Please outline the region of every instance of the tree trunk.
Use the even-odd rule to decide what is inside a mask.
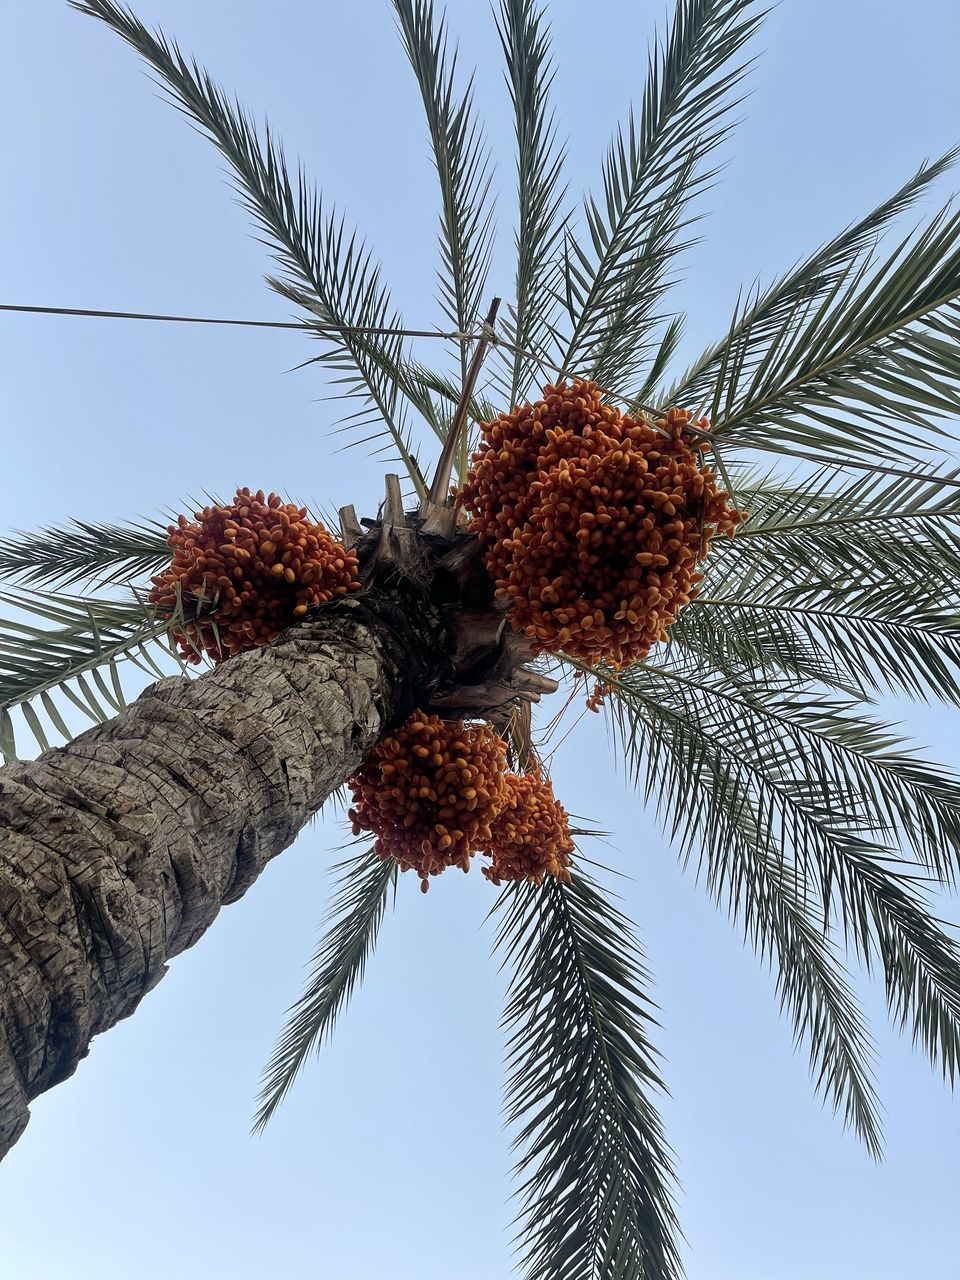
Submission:
[[[267,648],[240,654],[199,679],[173,678],[157,682],[111,722],[92,728],[65,747],[0,770],[0,1157],[14,1144],[27,1123],[29,1100],[72,1074],[94,1036],[131,1013],[164,973],[167,961],[195,943],[225,904],[240,899],[270,859],[288,846],[333,790],[349,778],[385,727],[401,720],[448,675],[448,632],[439,612],[423,595],[403,606],[382,593],[368,592],[336,604]]]

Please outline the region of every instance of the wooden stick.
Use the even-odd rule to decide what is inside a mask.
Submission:
[[[407,521],[404,511],[399,477],[395,474],[390,473],[385,476],[385,496],[382,515],[382,523],[384,528],[391,527],[397,528],[406,526]]]
[[[479,339],[470,364],[456,411],[447,435],[430,489],[421,506],[421,515],[427,515],[432,506],[445,506],[448,494],[456,452],[467,421],[469,406],[490,341],[501,299],[494,296],[484,322],[484,329]]]
[[[377,547],[370,566],[391,564],[400,572],[414,571],[419,555],[415,532],[408,524],[404,509],[399,477],[393,473],[385,475],[385,496],[381,511],[380,532]]]
[[[342,544],[348,551],[364,536],[364,530],[357,517],[356,509],[352,504],[340,508],[339,514]]]

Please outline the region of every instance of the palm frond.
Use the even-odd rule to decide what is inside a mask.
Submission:
[[[658,399],[657,389],[682,337],[684,322],[683,317],[675,317],[667,326],[663,334],[660,344],[652,358],[644,381],[638,388],[630,405],[631,412],[635,413],[646,405]]]
[[[211,140],[228,162],[236,190],[284,273],[280,278],[268,277],[270,285],[339,333],[318,335],[326,348],[324,359],[338,376],[342,394],[361,400],[371,410],[371,419],[388,435],[419,494],[424,491],[423,477],[412,457],[404,404],[391,371],[402,358],[403,338],[359,333],[358,328],[402,328],[402,322],[368,248],[334,211],[326,210],[320,196],[300,169],[292,176],[282,150],[267,126],[260,131],[252,120],[195,61],[186,58],[177,45],[145,27],[130,10],[113,0],[70,0],[73,7],[106,23],[153,67],[174,104]]]
[[[867,854],[861,854],[852,867],[860,898],[858,908],[865,924],[871,928],[872,938],[869,942],[865,927],[855,940],[861,958],[870,969],[876,956],[881,967],[889,1012],[899,1030],[910,1032],[914,1044],[921,1044],[932,1064],[952,1086],[960,1076],[960,945],[942,928],[922,887],[915,887],[902,867],[891,870]]]
[[[439,273],[441,300],[446,315],[462,334],[478,324],[492,249],[492,208],[489,200],[491,169],[489,152],[473,110],[473,83],[471,78],[462,94],[457,91],[457,52],[449,50],[445,20],[435,21],[432,0],[393,0],[401,36],[421,92],[441,194],[441,244],[442,268]],[[467,377],[468,341],[460,341],[461,383]]]
[[[448,412],[437,411],[441,426],[435,428],[440,439],[445,439],[446,428],[461,397],[460,389],[454,379],[414,361],[409,361],[405,367],[405,376],[416,383],[423,393],[433,393],[450,407]],[[478,391],[467,402],[468,420],[474,423],[486,421],[495,416],[498,411],[491,400]]]
[[[104,524],[71,518],[66,524],[46,527],[34,533],[16,532],[0,540],[0,576],[13,578],[25,584],[63,588],[92,579],[103,585],[148,576],[163,567],[170,557],[165,526],[155,521],[142,521],[126,525]]]
[[[787,672],[867,697],[884,688],[904,692],[920,701],[931,697],[960,706],[960,612],[918,608],[909,586],[894,585],[882,593],[872,584],[818,579],[801,588],[786,589],[772,577],[760,586],[755,579],[743,591],[699,597],[674,627],[673,640],[717,668],[730,672],[731,663]]]
[[[661,814],[682,836],[687,859],[695,845],[699,846],[705,884],[711,895],[743,929],[746,939],[774,971],[781,1007],[791,1018],[797,1042],[807,1045],[816,1089],[877,1157],[881,1151],[881,1135],[877,1101],[871,1075],[872,1043],[862,1013],[834,947],[810,909],[809,894],[791,866],[782,857],[749,778],[692,719],[677,713],[649,720],[629,698],[615,695],[610,710],[631,771],[642,776],[647,792],[655,791]],[[693,795],[681,790],[689,781],[696,789]]]
[[[65,739],[73,737],[55,700],[60,696],[96,724],[109,718],[126,705],[121,672],[125,663],[158,678],[166,674],[156,658],[176,658],[165,640],[177,619],[157,621],[141,598],[110,600],[23,591],[16,594],[0,593],[0,603],[12,611],[10,616],[0,620],[0,734],[4,756],[15,756],[12,710],[19,707],[41,750],[49,748],[46,729],[33,704],[37,702],[55,731]]]
[[[923,473],[911,478],[862,477],[839,488],[821,484],[816,477],[802,485],[783,485],[772,491],[738,491],[738,497],[750,511],[750,518],[734,539],[719,544],[708,576],[715,571],[725,587],[750,575],[759,580],[776,571],[785,585],[801,588],[816,578],[875,585],[879,591],[897,585],[911,593],[917,607],[948,609],[955,601],[954,586],[960,574],[960,493],[942,482],[960,474],[951,470],[940,475]]]
[[[266,1068],[254,1123],[254,1132],[262,1132],[290,1089],[309,1055],[320,1048],[365,971],[367,960],[373,951],[391,887],[396,884],[396,864],[392,859],[382,860],[371,851],[338,864],[333,904],[327,918],[327,929],[312,960],[312,968],[304,992],[288,1012],[290,1016]]]
[[[859,713],[857,705],[826,698],[815,689],[805,696],[789,682],[778,688],[768,683],[749,688],[746,676],[735,689],[726,678],[687,678],[640,666],[613,680],[612,715],[631,768],[648,793],[656,792],[658,807],[688,858],[699,849],[716,883],[746,872],[728,864],[742,853],[737,841],[762,838],[825,940],[835,928],[846,947],[870,969],[880,957],[889,1005],[901,1026],[910,1024],[935,1064],[952,1080],[960,1063],[960,952],[932,913],[924,886],[952,882],[960,849],[960,799],[955,778],[906,752],[891,730]],[[923,864],[907,860],[897,851],[901,842],[913,848]],[[759,882],[751,892],[762,897]]]
[[[650,55],[641,111],[619,131],[610,148],[604,165],[602,198],[588,197],[584,207],[589,246],[568,232],[565,253],[565,301],[570,332],[559,364],[596,378],[602,385],[614,387],[630,382],[653,347],[650,331],[659,319],[656,309],[670,283],[668,269],[680,248],[677,235],[690,224],[689,203],[713,176],[702,171],[702,161],[721,144],[731,128],[731,112],[748,66],[735,60],[764,17],[753,0],[677,0],[671,27],[664,41]]]
[[[670,634],[670,651],[675,661],[687,661],[690,669],[711,670],[734,680],[745,671],[755,679],[789,676],[802,682],[816,681],[833,690],[851,696],[863,695],[863,672],[849,670],[837,662],[833,654],[810,641],[791,615],[775,608],[729,612],[724,597],[705,596],[682,611]]]
[[[737,485],[737,495],[749,513],[749,521],[738,529],[736,538],[718,543],[715,549],[725,570],[732,563],[779,567],[789,581],[799,584],[812,572],[827,570],[831,576],[849,570],[877,581],[885,572],[891,580],[904,574],[915,580],[917,591],[925,591],[932,573],[939,589],[960,572],[960,469],[937,470],[921,467],[908,476],[865,475],[837,486],[834,472],[828,468],[796,481],[775,479]]]
[[[736,315],[718,370],[713,398],[708,410],[717,439],[739,447],[812,449],[831,458],[858,453],[874,458],[912,461],[925,452],[948,447],[951,436],[939,423],[960,410],[960,215],[945,209],[916,234],[907,237],[881,262],[873,255],[851,262],[823,295],[797,298],[757,357],[749,326],[742,331]]]
[[[736,677],[687,674],[663,666],[643,668],[643,676],[656,681],[662,692],[667,685],[708,709],[717,724],[724,723],[727,740],[742,750],[752,749],[790,782],[803,779],[803,789],[812,796],[819,785],[838,822],[848,821],[851,830],[874,836],[893,847],[908,846],[927,871],[943,883],[954,883],[960,866],[960,778],[950,770],[925,760],[893,727],[870,715],[857,698],[847,698],[790,681],[754,680],[745,672]],[[798,840],[797,849],[809,861],[810,849]],[[832,880],[824,861],[824,885]]]
[[[645,786],[655,791],[663,817],[684,830],[688,856],[695,841],[702,847],[708,891],[744,929],[745,937],[774,968],[782,1007],[790,1013],[798,1043],[807,1043],[816,1090],[845,1118],[875,1157],[881,1148],[876,1098],[870,1076],[870,1041],[864,1019],[829,940],[810,913],[808,894],[774,843],[748,777],[682,714],[648,724],[637,722],[636,710],[626,698],[612,703],[612,713],[632,770],[645,769]],[[680,788],[694,782],[692,795]]]
[[[698,405],[712,395],[722,366],[726,363],[725,354],[732,344],[747,343],[751,351],[743,358],[743,369],[753,368],[784,322],[799,304],[821,298],[832,290],[847,271],[873,249],[879,237],[892,221],[909,209],[956,160],[960,152],[953,150],[931,163],[925,161],[902,187],[865,217],[851,225],[805,260],[765,289],[758,287],[744,306],[737,306],[733,328],[723,339],[709,347],[661,399],[664,404]],[[645,394],[652,395],[652,387]]]
[[[393,361],[380,362],[384,375],[393,379],[401,392],[416,408],[438,439],[443,442],[452,412],[447,413],[434,399],[434,394],[455,408],[460,399],[460,388],[454,380],[436,371],[411,355],[406,354]],[[301,293],[294,298],[292,286],[284,285],[285,292],[301,305],[311,307],[309,296]],[[297,369],[313,363],[324,363],[325,356],[310,358],[293,368]],[[366,416],[362,410],[358,416]]]
[[[505,389],[510,407],[525,397],[533,371],[529,351],[549,346],[560,286],[558,251],[566,218],[560,213],[567,189],[561,180],[566,151],[557,142],[555,120],[548,100],[554,74],[546,15],[537,0],[501,0],[497,26],[506,64],[506,75],[512,101],[517,149],[518,224],[516,235],[517,264],[515,282],[516,299],[507,331],[515,348],[508,361],[509,373]]]
[[[683,611],[671,632],[671,643],[718,671],[739,668],[788,673],[866,698],[883,688],[955,703],[960,699],[960,615],[955,584],[960,576],[960,497],[942,482],[955,477],[921,473],[913,477],[873,477],[836,488],[833,475],[821,473],[800,481],[761,480],[738,487],[739,500],[750,510],[750,518],[734,539],[719,543],[709,561],[701,594]]]
[[[586,875],[576,874],[570,884],[516,885],[504,892],[495,908],[501,916],[496,943],[512,973],[504,1020],[508,1035],[507,1121],[516,1128],[523,1266],[527,1280],[666,1280],[679,1275],[671,1159],[652,1097],[663,1088],[657,1073],[657,1056],[649,1041],[653,1007],[646,992],[649,980],[631,925]]]

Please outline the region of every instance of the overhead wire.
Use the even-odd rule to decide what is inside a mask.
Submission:
[[[533,361],[540,369],[562,378],[576,376],[574,372],[549,360],[543,353],[525,349],[496,334],[490,334],[489,327],[481,325],[473,332],[409,329],[397,327],[347,326],[308,320],[294,321],[279,321],[175,315],[161,313],[0,303],[0,312],[213,325],[294,330],[344,336],[349,334],[416,338],[432,338],[453,341],[462,341],[486,338],[494,345]],[[942,476],[934,477],[913,471],[852,459],[839,459],[831,456],[791,450],[777,444],[758,441],[743,441],[742,447],[837,467],[918,479],[937,479],[946,486],[960,488],[960,480]],[[640,403],[636,398],[606,386],[603,391],[630,406],[658,416],[663,412],[660,408]]]
[[[173,315],[153,313],[13,304],[0,304],[0,311],[80,317],[136,320],[281,329],[329,333],[333,335],[354,334],[365,334],[373,336],[395,336],[425,338],[440,338],[448,340],[466,340],[476,335],[455,331],[419,330],[388,327],[348,326],[307,320],[282,322],[278,321]]]
[[[267,328],[328,333],[333,336],[350,334],[418,338],[437,338],[452,341],[465,341],[485,338],[494,345],[531,360],[542,370],[559,377],[576,377],[574,372],[552,362],[541,353],[522,348],[493,332],[487,324],[481,324],[471,332],[412,329],[396,327],[345,326],[306,319],[299,321],[280,321],[175,315],[161,313],[0,303],[0,311],[61,316],[171,322],[178,323]],[[603,388],[605,392],[627,403],[645,409],[651,409],[631,397],[612,388]]]

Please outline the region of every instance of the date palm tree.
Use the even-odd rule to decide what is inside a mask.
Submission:
[[[921,755],[875,712],[887,691],[957,705],[960,657],[960,479],[948,423],[960,408],[960,215],[949,207],[888,248],[882,238],[954,162],[955,152],[923,165],[885,202],[768,285],[741,293],[725,333],[686,370],[672,369],[684,326],[668,295],[748,73],[747,47],[764,16],[754,0],[677,0],[669,27],[652,47],[642,101],[613,139],[595,193],[573,208],[548,95],[553,73],[547,22],[537,0],[499,0],[497,20],[516,128],[516,269],[508,307],[487,309],[494,229],[491,155],[443,23],[428,0],[394,0],[397,25],[422,95],[441,196],[439,289],[452,361],[439,369],[419,358],[371,251],[262,129],[196,63],[114,0],[72,0],[143,56],[174,103],[217,148],[277,268],[268,285],[293,304],[349,409],[344,428],[383,443],[402,469],[373,519],[341,509],[341,534],[365,564],[365,590],[317,609],[276,641],[201,673],[170,675],[172,620],[150,612],[145,585],[169,558],[164,525],[147,520],[106,526],[78,518],[0,543],[8,615],[0,633],[0,1013],[0,1155],[24,1131],[30,1099],[72,1074],[94,1036],[134,1010],[176,954],[191,946],[356,769],[382,733],[419,705],[515,725],[542,694],[603,682],[612,748],[660,816],[683,859],[776,975],[780,1004],[809,1053],[814,1087],[876,1156],[882,1150],[869,1037],[848,964],[880,976],[891,1015],[952,1084],[960,1064],[960,952],[935,898],[960,870],[960,795],[954,775]],[[563,375],[589,376],[628,407],[686,405],[710,416],[718,470],[750,520],[709,558],[702,593],[682,611],[667,644],[619,672],[560,656],[538,662],[503,625],[475,552],[446,497],[451,476],[464,477],[476,425]],[[567,882],[509,885],[496,900],[497,945],[508,972],[506,1113],[516,1141],[521,1267],[530,1280],[624,1277],[662,1280],[679,1274],[674,1174],[658,1114],[659,1070],[648,971],[632,924],[582,868]],[[265,1075],[256,1124],[265,1125],[361,980],[398,869],[365,851],[340,866],[328,931]],[[41,754],[17,761],[14,730],[32,732]],[[123,690],[137,670],[159,678],[129,704]],[[94,722],[73,737],[65,712]]]

